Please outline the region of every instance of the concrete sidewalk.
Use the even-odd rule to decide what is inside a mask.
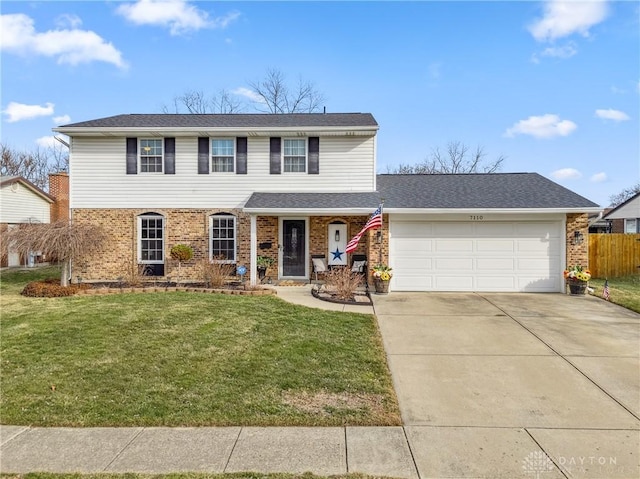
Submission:
[[[0,426],[0,473],[50,472],[67,473],[131,472],[156,474],[178,472],[281,472],[296,473],[311,472],[321,475],[331,475],[358,472],[372,475],[405,478],[418,478],[417,472],[404,429],[400,427],[287,427],[154,428],[32,428],[16,426]]]
[[[295,286],[271,286],[277,291],[277,296],[286,301],[295,304],[316,308],[334,311],[353,312],[367,314],[374,314],[373,304],[339,304],[321,300],[316,298],[311,294],[312,284],[306,284]]]

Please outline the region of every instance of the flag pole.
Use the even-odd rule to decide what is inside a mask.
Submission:
[[[382,264],[383,250],[383,236],[384,224],[383,217],[384,219],[383,212],[384,198],[381,198],[380,201],[381,223],[380,232],[379,253],[379,257],[378,264]]]

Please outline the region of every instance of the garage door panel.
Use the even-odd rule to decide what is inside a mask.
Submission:
[[[437,252],[473,252],[473,240],[470,239],[466,240],[460,239],[435,239],[434,242],[434,250]]]
[[[513,252],[516,248],[515,244],[515,240],[511,239],[501,239],[499,240],[491,238],[493,239],[480,239],[476,240],[476,249],[478,253],[482,253],[487,252],[491,253],[498,252],[503,252],[508,251]]]
[[[561,221],[490,221],[394,222],[392,217],[390,242],[391,264],[394,269],[393,289],[399,291],[527,291],[554,292],[562,290],[561,261],[564,238]]]
[[[458,258],[450,257],[448,258],[435,258],[435,271],[473,271],[473,258]]]
[[[490,258],[477,258],[476,263],[476,270],[484,272],[498,270],[514,271],[516,259],[512,258],[492,257]]]

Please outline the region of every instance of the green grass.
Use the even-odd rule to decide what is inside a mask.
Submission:
[[[627,277],[613,278],[609,279],[610,301],[633,311],[640,313],[640,275],[625,276]],[[594,279],[592,278],[588,284],[595,289],[595,295],[601,298],[605,281],[604,279]]]
[[[18,293],[28,280],[56,275],[55,268],[30,271],[3,272],[1,288],[1,368],[2,394],[0,402],[2,424],[49,426],[117,426],[332,425],[396,425],[402,423],[374,316],[370,315],[332,312],[293,305],[271,296],[237,296],[181,292],[159,293],[137,293],[59,298],[25,298]]]

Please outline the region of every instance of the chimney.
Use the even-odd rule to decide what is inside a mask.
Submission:
[[[50,205],[50,220],[52,223],[60,220],[69,221],[69,177],[66,172],[49,173],[49,194],[54,198],[55,202]]]

